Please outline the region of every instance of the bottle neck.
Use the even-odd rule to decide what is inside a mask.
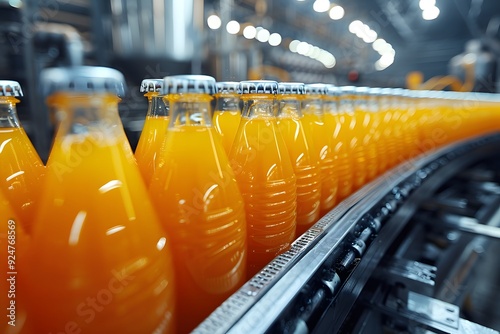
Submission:
[[[339,112],[338,100],[337,97],[329,97],[324,100],[324,107],[325,113],[336,114]]]
[[[302,115],[301,106],[301,102],[299,98],[295,96],[289,96],[285,95],[280,97],[278,101],[278,116],[283,118],[287,117],[300,118]]]
[[[69,135],[91,136],[95,138],[110,138],[122,134],[121,121],[118,112],[118,102],[121,100],[116,96],[108,93],[96,94],[66,93],[63,92],[54,94],[47,99],[47,103],[50,108],[56,112],[56,119],[58,122],[58,128],[57,137]]]
[[[169,116],[169,106],[168,99],[163,96],[158,95],[153,97],[152,97],[150,105],[151,110],[148,110],[148,116],[156,117],[160,117],[160,116],[164,117]]]
[[[368,105],[367,96],[363,95],[359,95],[355,97],[354,101],[355,111],[359,111],[364,112],[368,111]]]
[[[312,96],[310,97],[306,97],[303,101],[302,106],[302,110],[304,114],[315,114],[320,116],[324,114],[323,107],[324,102],[322,97],[320,96]]]
[[[0,128],[20,128],[20,123],[18,117],[16,108],[16,104],[20,101],[13,97],[0,97]]]
[[[227,111],[231,112],[240,110],[239,101],[240,103],[239,95],[237,94],[217,94],[216,97],[216,102],[215,111],[223,112]]]
[[[354,111],[354,97],[351,95],[344,95],[340,97],[339,110],[342,113],[353,113]]]
[[[170,108],[171,118],[170,116],[169,128],[177,128],[183,126],[192,126],[209,127],[212,125],[211,120],[211,107],[210,103],[212,99],[211,95],[196,93],[187,93],[185,94],[173,94],[168,96],[168,101]]]
[[[246,94],[241,97],[243,103],[242,116],[248,118],[253,118],[261,116],[269,117],[273,117],[275,114],[275,102],[274,95],[268,94]]]

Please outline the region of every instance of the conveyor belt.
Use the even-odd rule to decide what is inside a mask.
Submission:
[[[475,163],[498,152],[500,135],[496,134],[452,144],[401,165],[368,184],[336,207],[302,236],[295,241],[289,251],[277,257],[211,314],[194,332],[199,333],[262,333],[267,332],[318,333],[342,331],[350,314],[366,284],[374,277],[386,253],[395,251],[393,243],[401,237],[415,213],[427,200],[433,194],[451,178]]]

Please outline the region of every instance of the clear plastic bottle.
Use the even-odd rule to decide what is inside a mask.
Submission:
[[[241,112],[239,104],[240,101],[238,92],[239,82],[216,82],[217,93],[215,95],[216,103],[213,118],[214,128],[221,137],[222,143],[227,154],[229,156],[241,119]]]
[[[23,94],[19,83],[14,81],[0,80],[0,191],[4,191],[5,195],[18,216],[23,227],[27,233],[31,232],[36,207],[45,168],[41,160],[23,128],[20,123],[16,109],[16,105],[19,101],[16,97],[21,97]]]
[[[374,117],[375,113],[369,110],[368,98],[369,96],[369,87],[356,87],[354,104],[356,121],[356,132],[360,142],[360,146],[356,146],[354,153],[354,158],[358,160],[358,170],[363,169],[365,174],[365,182],[354,185],[358,188],[362,186],[367,182],[373,180],[377,175],[378,170],[377,163],[377,157],[376,144],[373,139],[375,131],[374,126]]]
[[[192,330],[216,308],[246,281],[247,233],[243,200],[227,157],[216,132],[211,123],[211,105],[212,95],[215,91],[215,78],[203,75],[178,75],[164,78],[164,88],[169,100],[171,117],[168,130],[158,164],[150,186],[150,194],[157,209],[163,226],[172,238],[177,288],[178,324],[179,332],[187,332]]]
[[[243,102],[242,118],[230,157],[230,161],[234,171],[244,199],[248,231],[248,276],[252,277],[275,257],[288,249],[294,239],[296,230],[296,181],[292,164],[289,159],[286,144],[278,128],[274,114],[276,96],[278,85],[276,81],[261,81],[244,81],[240,83],[239,91]]]
[[[135,153],[136,159],[146,185],[149,185],[156,166],[157,160],[164,142],[169,122],[169,109],[168,102],[163,93],[163,79],[146,79],[142,81],[140,90],[148,99],[148,109],[143,128]]]
[[[330,211],[334,207],[337,202],[338,182],[338,177],[335,170],[335,156],[333,150],[331,137],[325,124],[324,113],[324,99],[326,95],[326,91],[327,85],[323,84],[307,84],[305,87],[305,97],[303,101],[303,119],[306,126],[313,135],[312,140],[313,146],[320,161],[321,189],[321,193],[320,216],[322,216]]]
[[[301,109],[301,101],[305,95],[304,84],[300,83],[287,82],[278,84],[278,113],[277,118],[280,131],[286,143],[288,153],[295,173],[297,186],[297,218],[296,237],[300,236],[308,229],[319,219],[320,215],[321,183],[320,166],[319,157],[313,149],[311,145],[312,135],[309,128],[302,123],[303,117]]]
[[[29,292],[28,314],[36,333],[79,331],[93,333],[174,333],[174,276],[170,249],[171,245],[159,223],[137,165],[132,160],[133,156],[118,115],[118,96],[124,93],[124,79],[121,73],[109,67],[76,67],[45,69],[41,75],[42,85],[48,98],[47,103],[56,112],[59,125],[47,165],[46,175],[32,234],[25,277],[30,278],[23,286]]]

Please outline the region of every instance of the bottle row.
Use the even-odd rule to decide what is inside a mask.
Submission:
[[[183,75],[144,80],[140,88],[150,103],[137,149],[133,152],[127,139],[118,112],[119,97],[125,93],[123,74],[110,68],[94,67],[44,69],[41,80],[47,104],[57,121],[57,129],[46,167],[41,161],[19,122],[15,108],[22,91],[18,83],[0,80],[0,235],[3,273],[0,282],[0,305],[7,313],[8,324],[0,326],[7,333],[166,333],[191,331],[226,299],[275,257],[288,249],[293,241],[350,194],[396,165],[454,141],[499,130],[499,100],[497,95],[420,91],[266,81],[216,82],[211,76]]]

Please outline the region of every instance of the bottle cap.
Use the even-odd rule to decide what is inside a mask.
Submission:
[[[141,84],[140,91],[141,92],[145,93],[150,92],[157,92],[161,94],[163,89],[163,79],[144,79]]]
[[[253,80],[249,81],[242,81],[239,86],[238,91],[241,94],[273,94],[273,95],[277,94],[278,88],[278,84],[276,81],[264,80]]]
[[[304,86],[305,90],[305,94],[312,95],[322,95],[326,94],[327,88],[328,85],[320,83],[316,83],[314,84],[307,84]]]
[[[331,96],[336,96],[340,95],[340,87],[336,86],[332,84],[328,84],[327,86],[326,84],[326,95]]]
[[[239,82],[229,81],[225,81],[227,82],[217,82],[216,84],[217,92],[220,93],[224,94],[225,93],[238,93]]]
[[[368,89],[368,95],[373,96],[377,96],[381,94],[381,88],[377,87],[372,87]]]
[[[44,95],[49,95],[59,91],[70,92],[93,93],[106,92],[115,94],[119,96],[125,95],[125,80],[123,74],[117,70],[105,67],[89,66],[77,66],[73,67],[66,67],[50,68],[42,70],[41,75],[41,83]]]
[[[354,95],[357,87],[353,86],[341,86],[340,89],[340,94],[343,95]]]
[[[216,82],[214,78],[210,76],[202,75],[177,75],[171,76],[164,77],[164,94],[176,94],[189,93],[214,94],[216,90]]]
[[[23,96],[23,93],[21,87],[19,83],[15,81],[5,80],[0,80],[0,96],[11,96],[18,97]]]
[[[368,95],[370,89],[371,88],[362,86],[363,87],[354,87],[354,94],[357,95]]]
[[[281,94],[292,94],[301,95],[305,94],[304,84],[303,83],[295,82],[282,82],[278,83],[278,93]]]

